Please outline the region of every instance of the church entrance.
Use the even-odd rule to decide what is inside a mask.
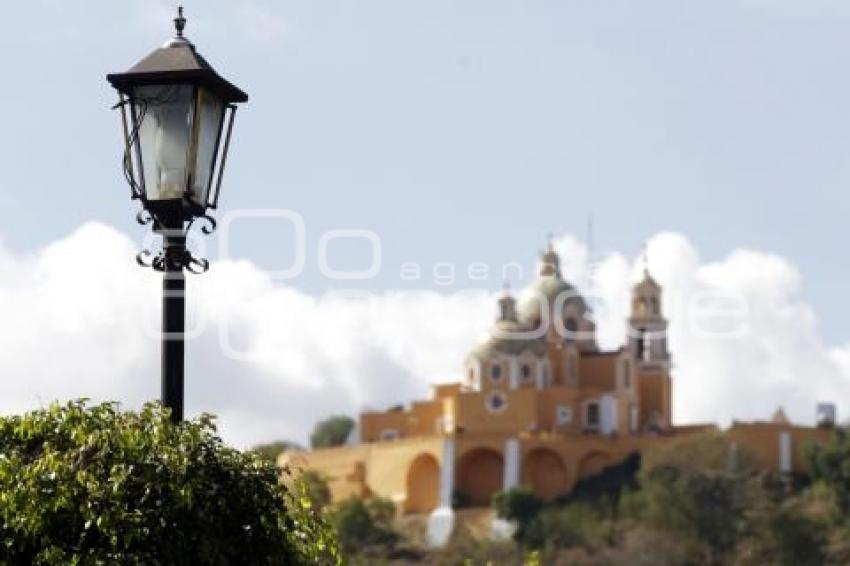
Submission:
[[[460,461],[457,486],[458,491],[467,499],[470,505],[477,506],[490,506],[493,494],[503,488],[504,460],[501,454],[495,450],[487,448],[476,448],[465,454]]]

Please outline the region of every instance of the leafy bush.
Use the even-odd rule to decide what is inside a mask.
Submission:
[[[344,445],[349,435],[355,426],[354,420],[347,416],[333,416],[318,422],[310,436],[310,444],[311,448],[315,449],[332,447]]]
[[[735,447],[724,437],[718,434],[685,436],[649,450],[645,456],[640,474],[643,517],[652,527],[676,534],[685,542],[704,547],[712,562],[721,561],[733,551],[746,519],[745,511],[753,501],[763,499],[765,495],[761,487],[752,456],[743,449]]]
[[[329,511],[329,520],[336,530],[340,547],[346,556],[350,556],[362,553],[372,553],[385,554],[392,550],[399,541],[400,535],[394,530],[395,506],[391,501],[377,498],[365,500],[357,498],[350,498],[340,503]]]
[[[833,438],[827,446],[810,445],[806,454],[813,481],[820,483],[831,493],[835,505],[836,517],[839,521],[848,522],[850,518],[850,433],[842,429],[836,429]]]
[[[522,553],[515,543],[508,541],[492,541],[485,537],[481,538],[474,536],[466,525],[460,524],[450,540],[447,546],[434,552],[427,564],[443,566],[471,566],[505,564],[522,564]]]
[[[269,443],[258,445],[251,448],[250,452],[256,454],[261,458],[276,466],[278,456],[283,452],[303,450],[303,448],[296,443],[289,441],[277,441]]]
[[[314,470],[306,470],[298,476],[298,480],[302,486],[314,509],[318,512],[323,511],[330,503],[332,499],[332,495],[326,479],[323,475]]]
[[[506,491],[499,491],[493,495],[492,505],[499,517],[516,523],[517,527],[514,537],[518,542],[522,542],[525,538],[528,527],[535,518],[542,507],[542,502],[534,493],[532,489],[526,486],[518,486]]]
[[[168,411],[156,404],[146,405],[141,412],[120,412],[115,404],[88,406],[83,400],[19,416],[0,418],[0,564],[299,564],[312,563],[331,564],[340,562],[331,531],[301,504],[303,494],[290,492],[279,481],[278,469],[256,457],[224,446],[209,415],[177,426],[170,421]]]
[[[564,549],[578,547],[593,550],[604,545],[607,525],[603,517],[600,509],[589,503],[573,503],[568,505],[548,507],[538,514],[527,529],[526,542],[531,548],[543,548]]]

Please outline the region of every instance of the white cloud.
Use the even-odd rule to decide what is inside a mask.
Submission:
[[[303,439],[315,420],[333,412],[355,413],[367,405],[377,408],[425,397],[430,383],[458,379],[464,355],[495,315],[494,295],[478,291],[449,294],[423,290],[374,294],[328,293],[316,296],[272,282],[265,273],[245,261],[220,261],[204,277],[189,277],[190,322],[201,322],[202,333],[187,343],[187,413],[209,411],[219,415],[224,437],[239,446],[277,438]],[[703,262],[687,239],[677,234],[658,234],[648,243],[651,271],[665,288],[665,307],[671,319],[670,341],[675,359],[675,417],[682,422],[766,418],[781,403],[794,420],[812,422],[816,401],[840,401],[850,382],[850,346],[828,347],[819,340],[814,312],[798,297],[800,274],[785,259],[758,251],[736,250],[718,262]],[[17,254],[0,247],[0,365],[0,413],[20,412],[59,399],[85,397],[119,400],[134,408],[159,393],[159,278],[152,272],[138,269],[133,261],[136,248],[123,234],[101,224],[89,224],[34,254]],[[601,344],[614,348],[623,341],[629,288],[640,272],[641,260],[612,252],[589,273],[586,249],[571,237],[558,240],[566,274],[587,288],[589,276],[602,302],[596,310]],[[736,338],[706,337],[693,328],[691,298],[710,291],[740,297],[747,306],[746,333]],[[222,346],[222,337],[240,355],[232,356]]]
[[[669,341],[674,358],[674,419],[680,422],[716,422],[727,424],[733,420],[768,419],[777,406],[782,405],[791,419],[801,423],[813,423],[817,402],[837,402],[840,416],[847,407],[843,402],[850,383],[850,350],[847,346],[830,348],[818,336],[816,314],[798,297],[801,275],[787,260],[774,254],[744,249],[735,250],[719,261],[704,262],[690,242],[680,234],[661,233],[648,242],[648,261],[653,275],[664,288],[663,310],[670,320]],[[610,254],[594,268],[593,286],[606,308],[597,313],[600,343],[606,347],[615,347],[624,341],[629,288],[643,270],[643,258],[628,259],[620,254]],[[579,281],[586,280],[587,264],[586,257],[574,239],[566,237],[555,244],[564,254],[563,262],[570,266],[568,272]],[[724,315],[704,310],[708,305],[728,309]]]

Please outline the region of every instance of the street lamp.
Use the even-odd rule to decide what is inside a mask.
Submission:
[[[220,76],[196,50],[193,44],[183,35],[186,21],[181,6],[174,21],[176,36],[124,73],[110,74],[106,78],[119,93],[119,101],[115,108],[120,109],[124,138],[123,170],[131,189],[131,197],[140,201],[143,208],[136,217],[140,224],[150,224],[163,239],[162,251],[155,256],[145,249],[136,257],[140,264],[163,272],[162,347],[162,401],[170,410],[175,423],[183,419],[185,298],[184,268],[194,273],[204,273],[209,267],[208,260],[194,258],[186,247],[187,234],[196,220],[204,220],[202,231],[210,235],[215,228],[215,222],[208,212],[217,206],[237,103],[247,102],[247,94]]]

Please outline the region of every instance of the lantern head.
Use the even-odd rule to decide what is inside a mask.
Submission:
[[[182,220],[190,220],[216,208],[237,104],[248,101],[248,95],[218,74],[183,34],[186,22],[181,8],[175,22],[176,36],[124,73],[110,74],[106,78],[119,93],[124,137],[124,170],[134,198],[140,199],[145,207],[155,218],[162,215],[179,215]]]

